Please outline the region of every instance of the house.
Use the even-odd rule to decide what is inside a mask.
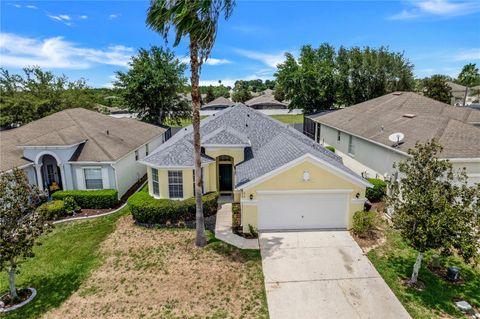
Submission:
[[[260,109],[258,110],[269,109],[287,109],[288,105],[285,103],[276,100],[274,96],[274,94],[272,90],[265,90],[262,94],[249,100],[245,102],[246,105],[254,109]]]
[[[221,195],[233,196],[234,200],[241,203],[241,218],[243,227],[246,232],[250,224],[262,230],[275,229],[351,228],[353,212],[363,209],[365,190],[369,183],[342,164],[341,158],[308,138],[294,129],[242,104],[238,104],[221,111],[201,121],[201,133],[203,185],[203,192],[219,191]],[[140,161],[147,166],[149,193],[156,198],[184,199],[194,196],[194,162],[193,129],[189,125]]]
[[[150,152],[164,142],[166,129],[127,118],[116,118],[81,108],[74,108],[61,111],[15,129],[0,132],[0,171],[4,172],[18,167],[25,171],[31,184],[35,184],[41,189],[49,188],[54,184],[65,190],[106,189],[117,189],[120,197],[145,175],[146,169],[144,165],[137,163]]]
[[[201,110],[221,110],[231,106],[235,105],[235,103],[228,99],[222,96],[213,100],[206,104],[201,107]]]
[[[353,160],[373,171],[380,176],[390,175],[394,173],[393,164],[407,158],[407,151],[415,146],[415,142],[425,142],[430,139],[434,138],[445,148],[439,157],[451,160],[455,170],[465,167],[471,184],[480,182],[480,126],[480,110],[451,106],[412,92],[394,92],[365,102],[342,109],[311,116],[305,119],[305,133],[319,143],[333,146],[342,154],[345,162]],[[390,141],[389,136],[394,133],[401,133],[405,136],[399,143]]]

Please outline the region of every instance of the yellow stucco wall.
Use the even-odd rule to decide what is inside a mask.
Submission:
[[[218,156],[225,155],[231,156],[234,160],[234,165],[236,165],[244,160],[244,148],[205,148],[205,154],[206,154],[214,159],[218,157]]]
[[[262,190],[311,190],[334,189],[353,189],[349,195],[350,199],[349,204],[349,220],[348,227],[351,228],[352,217],[354,212],[363,209],[363,203],[360,199],[355,201],[357,192],[362,200],[365,196],[365,187],[354,183],[343,177],[338,176],[327,169],[319,166],[315,163],[306,160],[260,183],[244,189],[242,193],[242,200],[247,202],[242,205],[242,223],[244,231],[248,231],[248,223],[257,228],[257,205],[252,205],[257,200],[257,191]],[[310,173],[310,179],[307,183],[303,181],[303,173],[306,169]],[[251,204],[249,204],[250,194],[254,196]]]

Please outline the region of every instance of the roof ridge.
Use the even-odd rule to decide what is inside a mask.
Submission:
[[[94,137],[90,137],[90,136],[83,127],[75,118],[71,116],[70,112],[66,112],[66,113],[77,125],[82,132],[87,138],[87,141],[90,140],[100,148],[109,158],[109,159],[113,160],[114,158],[107,150],[96,141]],[[68,111],[70,111],[70,109],[65,110]]]

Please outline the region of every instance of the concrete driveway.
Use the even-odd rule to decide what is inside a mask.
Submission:
[[[313,318],[393,318],[398,319],[410,317],[404,308],[356,243],[347,231],[306,231],[302,232],[277,232],[261,233],[259,238],[269,313],[271,319],[288,318],[300,318],[304,319]]]

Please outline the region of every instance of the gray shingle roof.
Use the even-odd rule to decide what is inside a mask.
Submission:
[[[211,145],[240,145],[249,146],[250,142],[247,136],[244,134],[235,130],[232,128],[224,126],[219,128],[216,130],[208,134],[201,138],[201,142],[202,146]]]
[[[273,95],[272,92],[267,92],[263,94],[253,98],[245,102],[246,105],[251,107],[254,108],[276,108],[283,109],[287,108],[287,104],[284,103],[276,100]]]
[[[109,161],[115,161],[154,138],[163,134],[166,130],[160,127],[141,122],[134,119],[124,118],[120,119],[82,108],[75,108],[61,111],[27,124],[21,127],[0,133],[0,171],[4,171],[30,163],[27,159],[22,158],[23,150],[17,146],[52,146],[71,145],[84,143],[83,147],[75,159],[79,161],[92,161],[96,162]]]
[[[280,167],[303,155],[308,153],[340,169],[355,178],[362,178],[344,166],[340,157],[324,148],[301,133],[294,129],[242,104],[237,104],[236,106],[223,110],[201,121],[201,136],[208,137],[211,133],[226,132],[235,132],[247,137],[250,142],[250,147],[245,147],[245,161],[236,165],[236,187],[240,186]],[[143,160],[145,164],[154,166],[169,167],[179,167],[188,166],[193,167],[193,141],[192,127],[190,126],[178,133]],[[206,156],[205,161],[214,160]]]
[[[217,108],[224,108],[229,107],[235,105],[235,103],[228,99],[222,96],[217,98],[202,106],[202,109]]]
[[[316,116],[310,117],[315,121],[341,130],[385,145],[390,147],[393,143],[389,141],[388,136],[398,131],[405,135],[403,142],[397,149],[405,152],[414,146],[417,141],[424,141],[435,138],[443,145],[444,149],[441,155],[446,158],[480,158],[480,128],[473,125],[480,122],[480,110],[463,107],[455,107],[412,92],[395,92],[343,109]],[[411,113],[414,117],[405,117]]]

